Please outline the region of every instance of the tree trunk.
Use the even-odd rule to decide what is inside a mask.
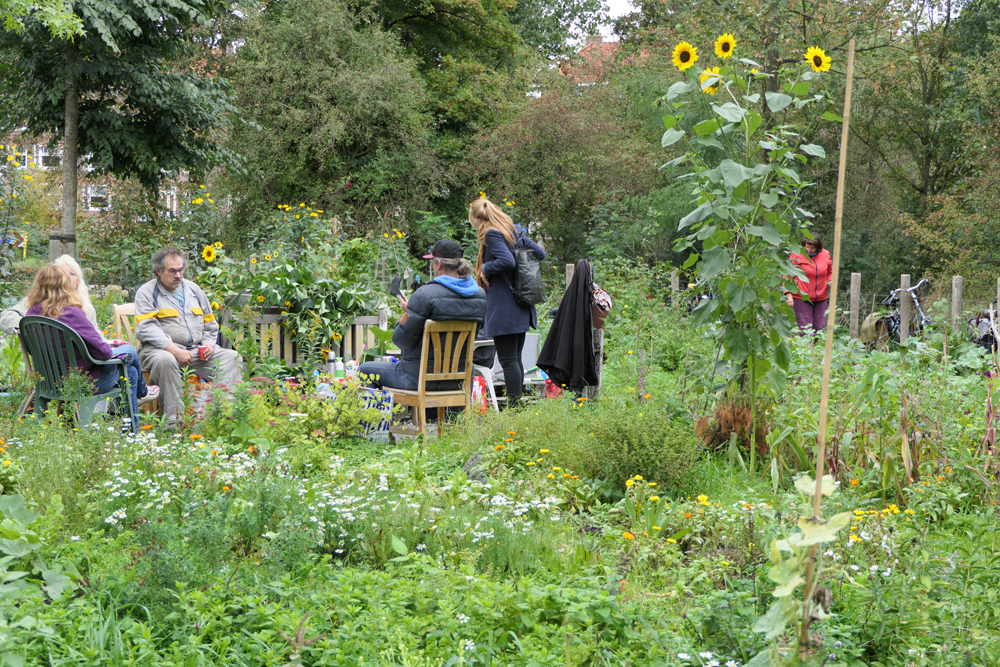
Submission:
[[[62,206],[60,232],[50,234],[50,261],[64,254],[76,257],[77,178],[77,160],[79,113],[78,85],[74,68],[77,50],[71,40],[67,45],[66,52],[71,78],[67,86],[65,101],[65,125],[62,162]]]

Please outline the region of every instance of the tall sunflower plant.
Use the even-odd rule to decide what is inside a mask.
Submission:
[[[697,48],[685,42],[676,46],[672,59],[686,79],[671,86],[663,100],[674,112],[664,116],[664,148],[684,141],[686,152],[665,166],[689,165],[689,171],[680,177],[693,180],[694,209],[680,220],[679,229],[689,231],[674,249],[691,251],[684,268],[693,268],[708,285],[713,298],[702,301],[693,313],[698,323],[716,322],[718,335],[733,370],[729,392],[750,391],[751,423],[756,425],[757,391],[761,386],[777,397],[783,392],[790,355],[787,340],[792,331],[794,314],[781,295],[788,277],[804,277],[789,259],[797,231],[808,237],[813,214],[803,205],[809,185],[798,172],[798,165],[826,157],[823,147],[808,141],[794,122],[781,123],[785,111],[829,104],[822,94],[813,92],[813,84],[831,68],[831,60],[819,46],[807,49],[800,65],[765,74],[754,60],[740,59],[730,66],[738,43],[728,33],[717,38],[714,51],[721,64],[696,70]],[[814,519],[810,511],[798,523],[799,531],[772,544],[772,565],[767,576],[775,583],[772,608],[753,625],[772,644],[748,663],[749,667],[823,663],[809,625],[825,616],[829,605],[817,606],[813,601],[822,569],[817,567],[811,548],[834,541],[849,517],[841,513],[826,521]],[[805,496],[814,492],[813,481],[804,476],[795,485]],[[824,477],[822,496],[833,494],[835,483]],[[819,117],[827,121],[842,121],[828,110]],[[801,602],[793,596],[800,587],[807,588]],[[755,467],[755,447],[750,447],[750,466]],[[753,83],[762,83],[763,94],[751,90]],[[690,115],[698,122],[685,122]]]
[[[810,48],[799,65],[766,74],[754,60],[736,57],[738,43],[732,34],[723,34],[715,42],[716,63],[699,68],[698,48],[684,41],[673,50],[673,62],[685,79],[673,84],[659,103],[671,110],[663,118],[665,129],[661,143],[664,148],[679,144],[685,147],[683,154],[665,164],[664,168],[690,167],[679,178],[692,180],[693,209],[679,221],[679,229],[688,233],[675,244],[675,252],[690,251],[684,270],[693,267],[700,279],[705,280],[713,297],[701,301],[693,314],[699,324],[716,323],[718,337],[733,370],[729,393],[748,391],[754,411],[760,388],[778,397],[784,389],[790,353],[787,341],[793,330],[794,314],[781,295],[787,277],[803,277],[789,259],[795,232],[810,236],[808,229],[815,216],[804,206],[803,197],[810,185],[799,173],[798,166],[826,156],[822,146],[808,142],[795,124],[781,122],[783,113],[815,105],[828,105],[825,95],[812,89],[830,65],[830,58],[819,48]],[[765,86],[769,77],[786,80],[779,86]],[[828,111],[820,118],[831,121],[840,119]],[[762,91],[773,87],[784,92]],[[751,464],[756,454],[751,447]]]

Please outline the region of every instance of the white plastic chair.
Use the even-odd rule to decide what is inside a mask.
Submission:
[[[488,390],[491,402],[495,410],[499,412],[498,404],[493,383],[493,368],[473,364],[473,372],[484,378],[486,386]],[[474,350],[478,348],[493,345],[494,341],[490,339],[488,340],[477,340],[474,344]]]

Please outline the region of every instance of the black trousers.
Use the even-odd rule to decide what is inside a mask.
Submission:
[[[503,371],[508,406],[519,405],[523,387],[524,370],[521,359],[526,336],[524,332],[521,333],[497,336],[493,337],[499,362]]]

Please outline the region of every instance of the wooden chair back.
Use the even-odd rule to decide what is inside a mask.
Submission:
[[[128,303],[120,305],[113,305],[113,327],[114,335],[116,340],[124,340],[136,348],[133,330],[134,329],[135,307],[134,303]]]
[[[417,390],[390,389],[395,402],[413,407],[413,423],[419,427],[420,433],[426,433],[426,408],[438,407],[439,430],[444,421],[446,407],[463,407],[468,409],[471,403],[473,360],[473,351],[477,322],[447,321],[441,322],[427,320],[424,325],[418,386]],[[427,390],[428,382],[451,381],[462,381],[459,389],[443,390]],[[430,364],[432,350],[434,360]]]
[[[429,319],[425,323],[422,343],[419,387],[425,388],[427,382],[458,380],[465,382],[462,391],[471,390],[472,360],[476,326],[475,322],[452,321],[438,322]],[[433,349],[433,371],[428,371],[431,349]],[[460,370],[463,364],[464,355],[464,369]]]

